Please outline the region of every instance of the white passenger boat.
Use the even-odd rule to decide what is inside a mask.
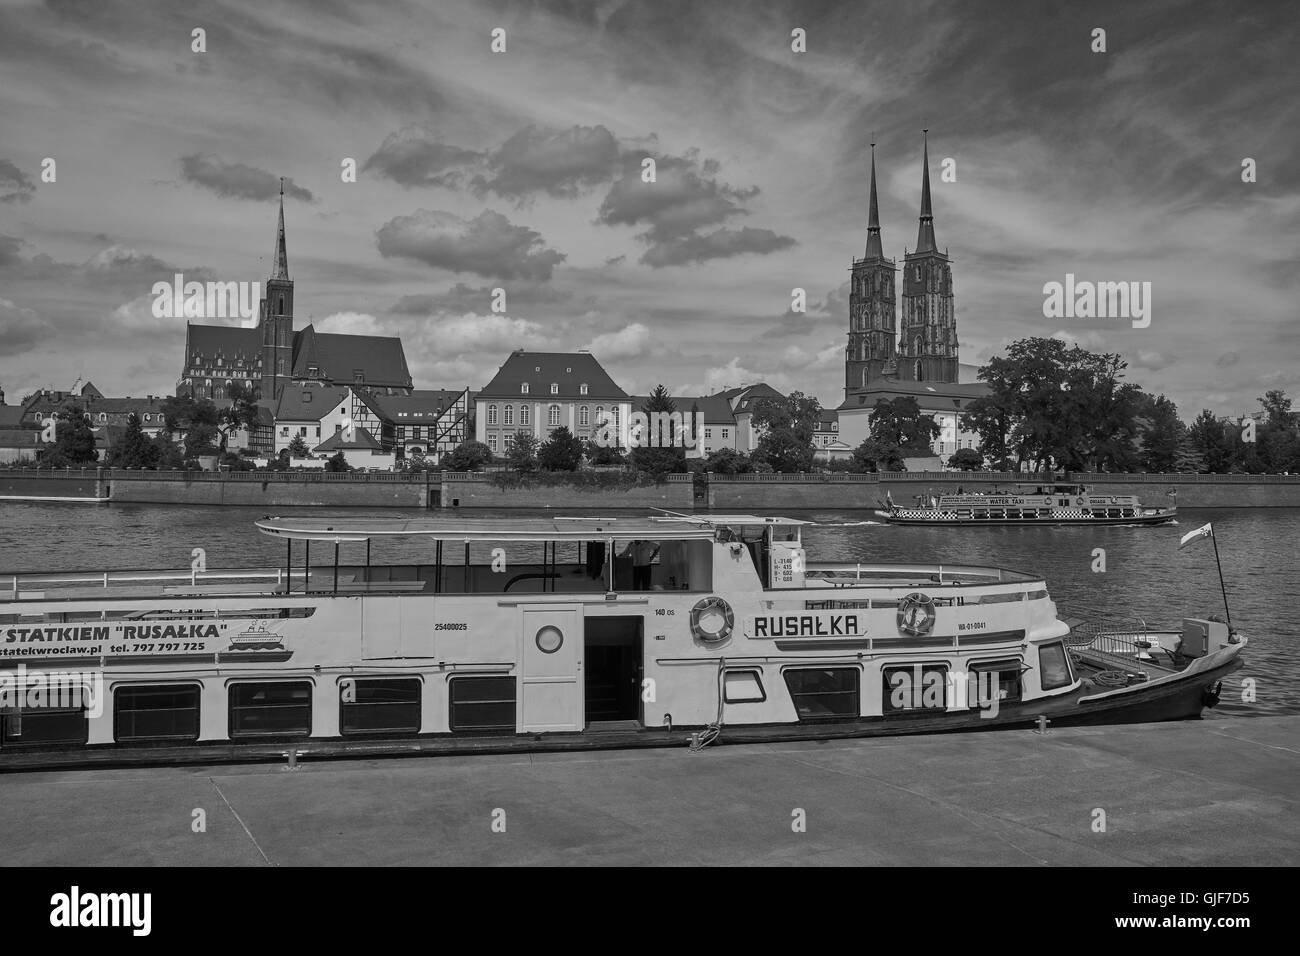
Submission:
[[[1136,496],[1097,493],[1080,484],[1046,483],[1015,483],[1012,491],[964,492],[934,496],[918,496],[912,505],[897,504],[891,499],[881,503],[882,507],[876,514],[892,524],[927,526],[1020,526],[1160,524],[1176,520],[1176,506],[1158,507],[1143,506]]]
[[[1216,620],[1186,619],[1178,632],[1075,630],[1059,618],[1041,576],[991,567],[815,563],[805,560],[802,520],[747,515],[667,516],[648,518],[268,518],[256,523],[262,533],[285,541],[285,565],[277,569],[3,575],[0,579],[0,674],[13,687],[67,673],[90,689],[66,706],[11,694],[0,720],[0,769],[90,763],[282,759],[285,754],[333,755],[619,747],[879,735],[1063,723],[1098,723],[1195,717],[1216,699],[1220,679],[1238,666],[1244,639]],[[396,538],[428,556],[414,565],[372,562]]]

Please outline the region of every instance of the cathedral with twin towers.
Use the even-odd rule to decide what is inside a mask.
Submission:
[[[840,441],[852,447],[869,435],[869,416],[877,401],[909,396],[916,399],[921,409],[933,413],[943,432],[934,444],[935,454],[945,458],[961,447],[973,447],[976,438],[959,430],[959,414],[971,400],[987,393],[987,385],[967,379],[959,363],[951,258],[936,242],[929,170],[927,129],[923,143],[921,198],[917,242],[911,251],[904,250],[900,291],[898,261],[884,255],[876,180],[875,143],[872,147],[868,230],[864,257],[852,259],[843,403],[839,406]]]

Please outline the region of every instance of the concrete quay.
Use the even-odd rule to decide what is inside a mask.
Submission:
[[[235,865],[804,865],[1279,866],[1300,864],[1300,717],[1287,716],[1109,727],[989,732],[878,739],[649,750],[304,762],[296,769],[267,765],[35,772],[0,775],[6,811],[0,818],[0,860],[7,865]],[[203,810],[205,832],[194,832],[195,810]]]

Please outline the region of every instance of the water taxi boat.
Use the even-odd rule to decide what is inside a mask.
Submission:
[[[927,497],[919,495],[912,507],[896,505],[891,498],[875,513],[890,523],[903,525],[976,526],[1001,525],[1112,525],[1157,524],[1176,520],[1176,506],[1160,507],[1145,507],[1132,495],[1099,494],[1088,490],[1085,485],[1054,483],[1044,484],[1017,483],[1011,492],[970,492]]]
[[[983,566],[816,563],[807,561],[802,539],[808,522],[778,516],[665,516],[636,518],[267,518],[255,523],[262,533],[284,542],[285,564],[280,568],[0,575],[0,745],[0,770],[91,764],[242,761],[299,757],[626,747],[832,738],[1060,724],[1195,718],[1216,700],[1221,679],[1237,667],[1245,639],[1217,620],[1188,619],[1173,631],[1091,629],[1061,621],[1041,575]],[[404,565],[372,562],[372,544],[386,551],[398,543],[425,559]],[[81,697],[55,700],[55,681],[80,682]]]

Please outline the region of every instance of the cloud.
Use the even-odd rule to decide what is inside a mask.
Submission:
[[[732,217],[750,214],[742,203],[758,195],[758,187],[738,189],[718,180],[719,163],[713,159],[700,160],[698,149],[690,149],[682,156],[655,156],[655,182],[642,181],[644,152],[627,152],[624,158],[623,175],[613,183],[597,212],[597,221],[605,225],[649,226],[637,238],[649,246],[639,261],[654,268],[700,262],[750,253],[764,254],[795,245],[795,240],[767,229],[743,228],[720,228],[706,234],[700,230],[719,225]]]
[[[600,359],[612,361],[627,358],[644,358],[651,351],[652,343],[650,330],[645,324],[634,322],[615,332],[601,334],[592,339],[589,350]]]
[[[378,150],[365,161],[363,171],[372,170],[385,177],[406,187],[423,186],[441,186],[454,188],[462,184],[466,174],[466,168],[481,162],[486,154],[439,142],[427,127],[409,126],[387,136]]]
[[[1177,360],[1175,356],[1169,355],[1154,351],[1144,350],[1139,350],[1136,357],[1132,362],[1133,367],[1154,371],[1158,371],[1174,364]]]
[[[765,254],[796,245],[793,238],[779,235],[771,230],[745,227],[737,230],[723,228],[707,234],[682,236],[654,242],[640,260],[654,268],[700,262],[750,253]]]
[[[439,311],[459,313],[489,310],[492,304],[494,286],[473,287],[459,282],[444,292],[409,295],[401,297],[388,311],[393,314],[424,315]],[[566,302],[572,299],[572,294],[543,283],[512,282],[506,292],[506,308],[508,312],[518,307]]]
[[[507,198],[522,198],[534,193],[544,193],[557,198],[575,198],[586,189],[610,181],[617,169],[620,151],[619,144],[611,132],[603,126],[588,127],[574,126],[566,130],[552,130],[529,125],[514,134],[487,157],[487,174],[476,177],[473,187],[481,194],[490,191]]]
[[[270,172],[240,163],[226,163],[213,154],[194,154],[181,157],[181,169],[183,179],[212,191],[221,197],[254,200],[266,200],[278,195],[281,179]],[[297,185],[291,178],[286,177],[284,183],[286,194],[295,199],[311,202],[314,197],[310,191]]]
[[[1227,352],[1216,358],[1214,363],[1217,368],[1227,368],[1236,365],[1240,360],[1240,355],[1236,352]]]
[[[0,298],[0,353],[7,355],[17,355],[54,336],[55,330],[32,309],[20,307],[8,299]]]
[[[13,163],[6,159],[0,159],[0,203],[9,203],[16,204],[28,202],[35,193],[35,185],[29,177]]]
[[[529,227],[513,225],[504,215],[488,209],[474,219],[467,220],[445,211],[419,210],[412,215],[395,217],[377,231],[378,247],[381,255],[415,260],[437,268],[506,280],[518,278],[537,281],[549,280],[556,265],[565,260],[565,254],[546,248],[542,235]]]

